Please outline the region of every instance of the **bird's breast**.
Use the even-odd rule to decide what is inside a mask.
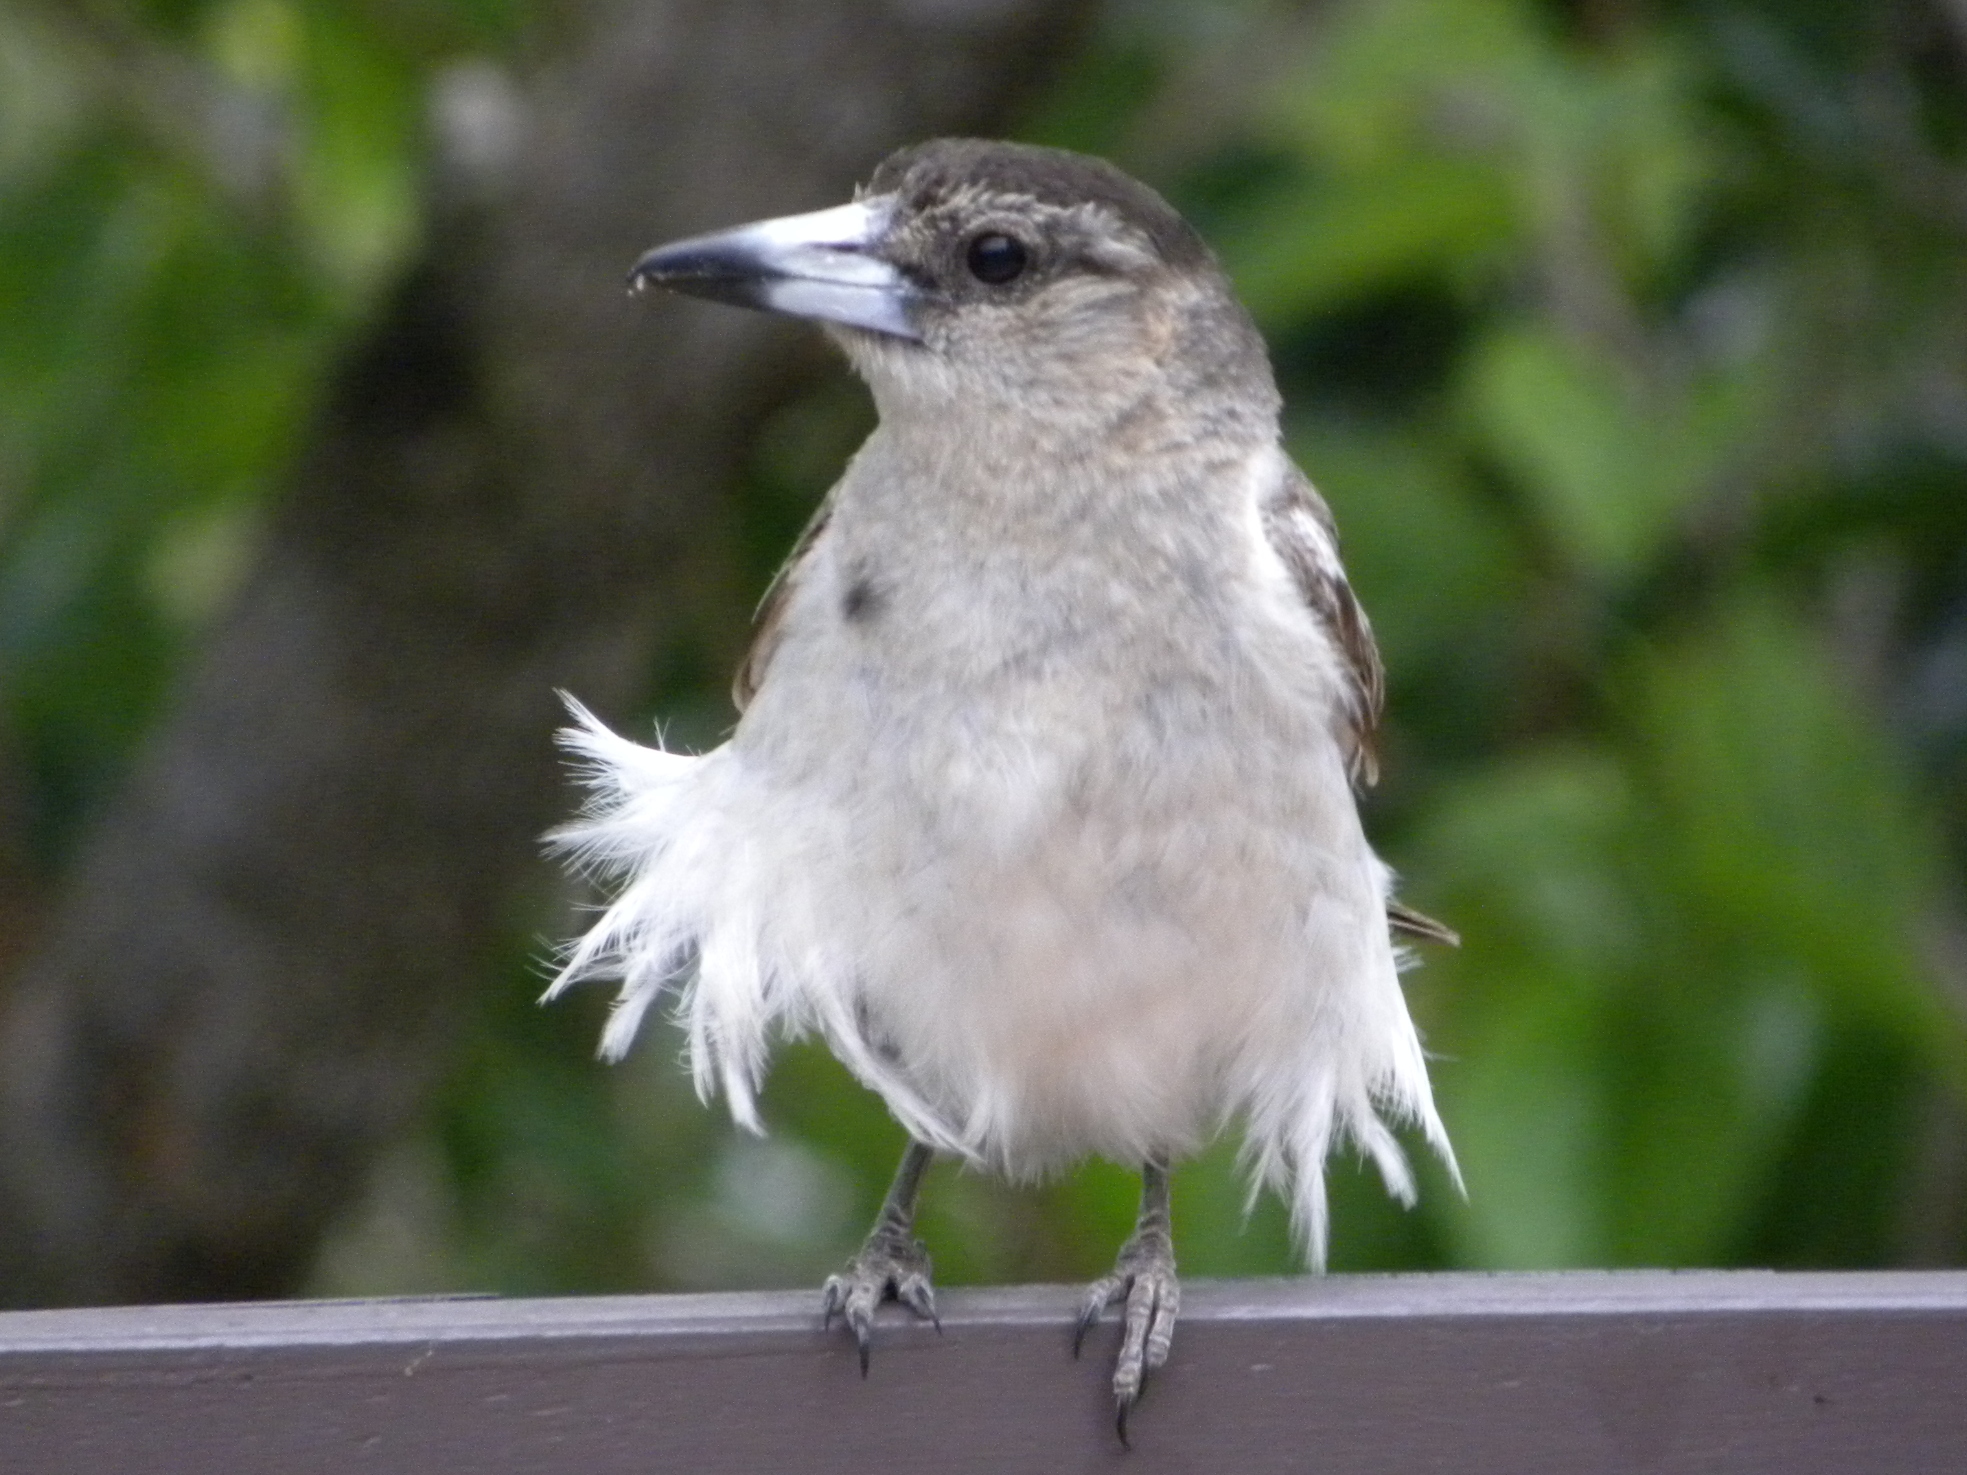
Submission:
[[[824,935],[809,953],[850,959],[856,1016],[937,1108],[1002,1146],[1007,1165],[1192,1140],[1222,1103],[1224,1065],[1277,1031],[1321,966],[1306,922],[1315,906],[1336,907],[1369,935],[1377,927],[1377,874],[1359,828],[1306,624],[1276,610],[1237,520],[1070,519],[1043,538],[992,536],[918,517],[908,530],[841,509],[787,616],[785,637],[735,740],[759,797],[754,834],[784,897]]]

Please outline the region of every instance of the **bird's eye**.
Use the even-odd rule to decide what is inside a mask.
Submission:
[[[985,233],[974,238],[967,247],[966,263],[971,274],[984,283],[992,285],[1004,285],[1018,277],[1028,265],[1028,249],[1016,238],[1000,233]]]

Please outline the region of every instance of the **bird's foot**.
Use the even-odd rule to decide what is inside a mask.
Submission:
[[[1130,1412],[1142,1393],[1148,1374],[1164,1365],[1169,1358],[1180,1293],[1171,1239],[1165,1227],[1143,1225],[1122,1248],[1113,1273],[1092,1284],[1082,1305],[1074,1341],[1075,1358],[1088,1331],[1098,1322],[1105,1307],[1125,1296],[1124,1331],[1113,1380],[1116,1403],[1116,1427],[1122,1444],[1128,1444],[1127,1425]]]
[[[876,1306],[886,1299],[895,1299],[941,1330],[931,1282],[931,1262],[924,1244],[907,1231],[884,1227],[877,1227],[842,1273],[830,1276],[823,1287],[823,1325],[829,1327],[836,1313],[842,1316],[856,1339],[862,1375],[867,1376],[870,1363],[871,1334]]]

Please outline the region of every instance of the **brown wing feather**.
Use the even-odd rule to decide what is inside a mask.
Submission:
[[[798,584],[804,565],[830,521],[832,510],[830,494],[817,508],[762,597],[754,621],[754,634],[749,648],[733,679],[732,697],[741,715],[762,683],[781,638],[781,626],[789,596]]]
[[[1384,672],[1368,619],[1350,587],[1339,561],[1336,525],[1328,506],[1295,466],[1263,506],[1263,526],[1271,544],[1290,571],[1306,603],[1334,644],[1348,679],[1342,739],[1347,745],[1348,768],[1354,782],[1370,785],[1378,779],[1378,762],[1375,741],[1384,700]],[[1386,905],[1389,929],[1425,941],[1458,947],[1461,939],[1453,929],[1390,897]]]
[[[1328,507],[1303,474],[1293,467],[1262,506],[1263,526],[1271,544],[1289,570],[1303,598],[1328,635],[1343,662],[1348,680],[1342,739],[1346,745],[1349,772],[1356,783],[1372,785],[1379,775],[1376,737],[1384,696],[1384,673],[1368,619],[1350,587],[1339,561],[1336,525]]]

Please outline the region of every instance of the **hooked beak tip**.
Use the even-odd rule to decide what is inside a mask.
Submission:
[[[688,250],[694,241],[654,248],[637,260],[627,275],[626,286],[629,295],[639,297],[647,294],[652,287],[671,286],[687,291],[692,280],[741,274],[724,263],[718,263],[719,269],[710,269],[702,252]]]

